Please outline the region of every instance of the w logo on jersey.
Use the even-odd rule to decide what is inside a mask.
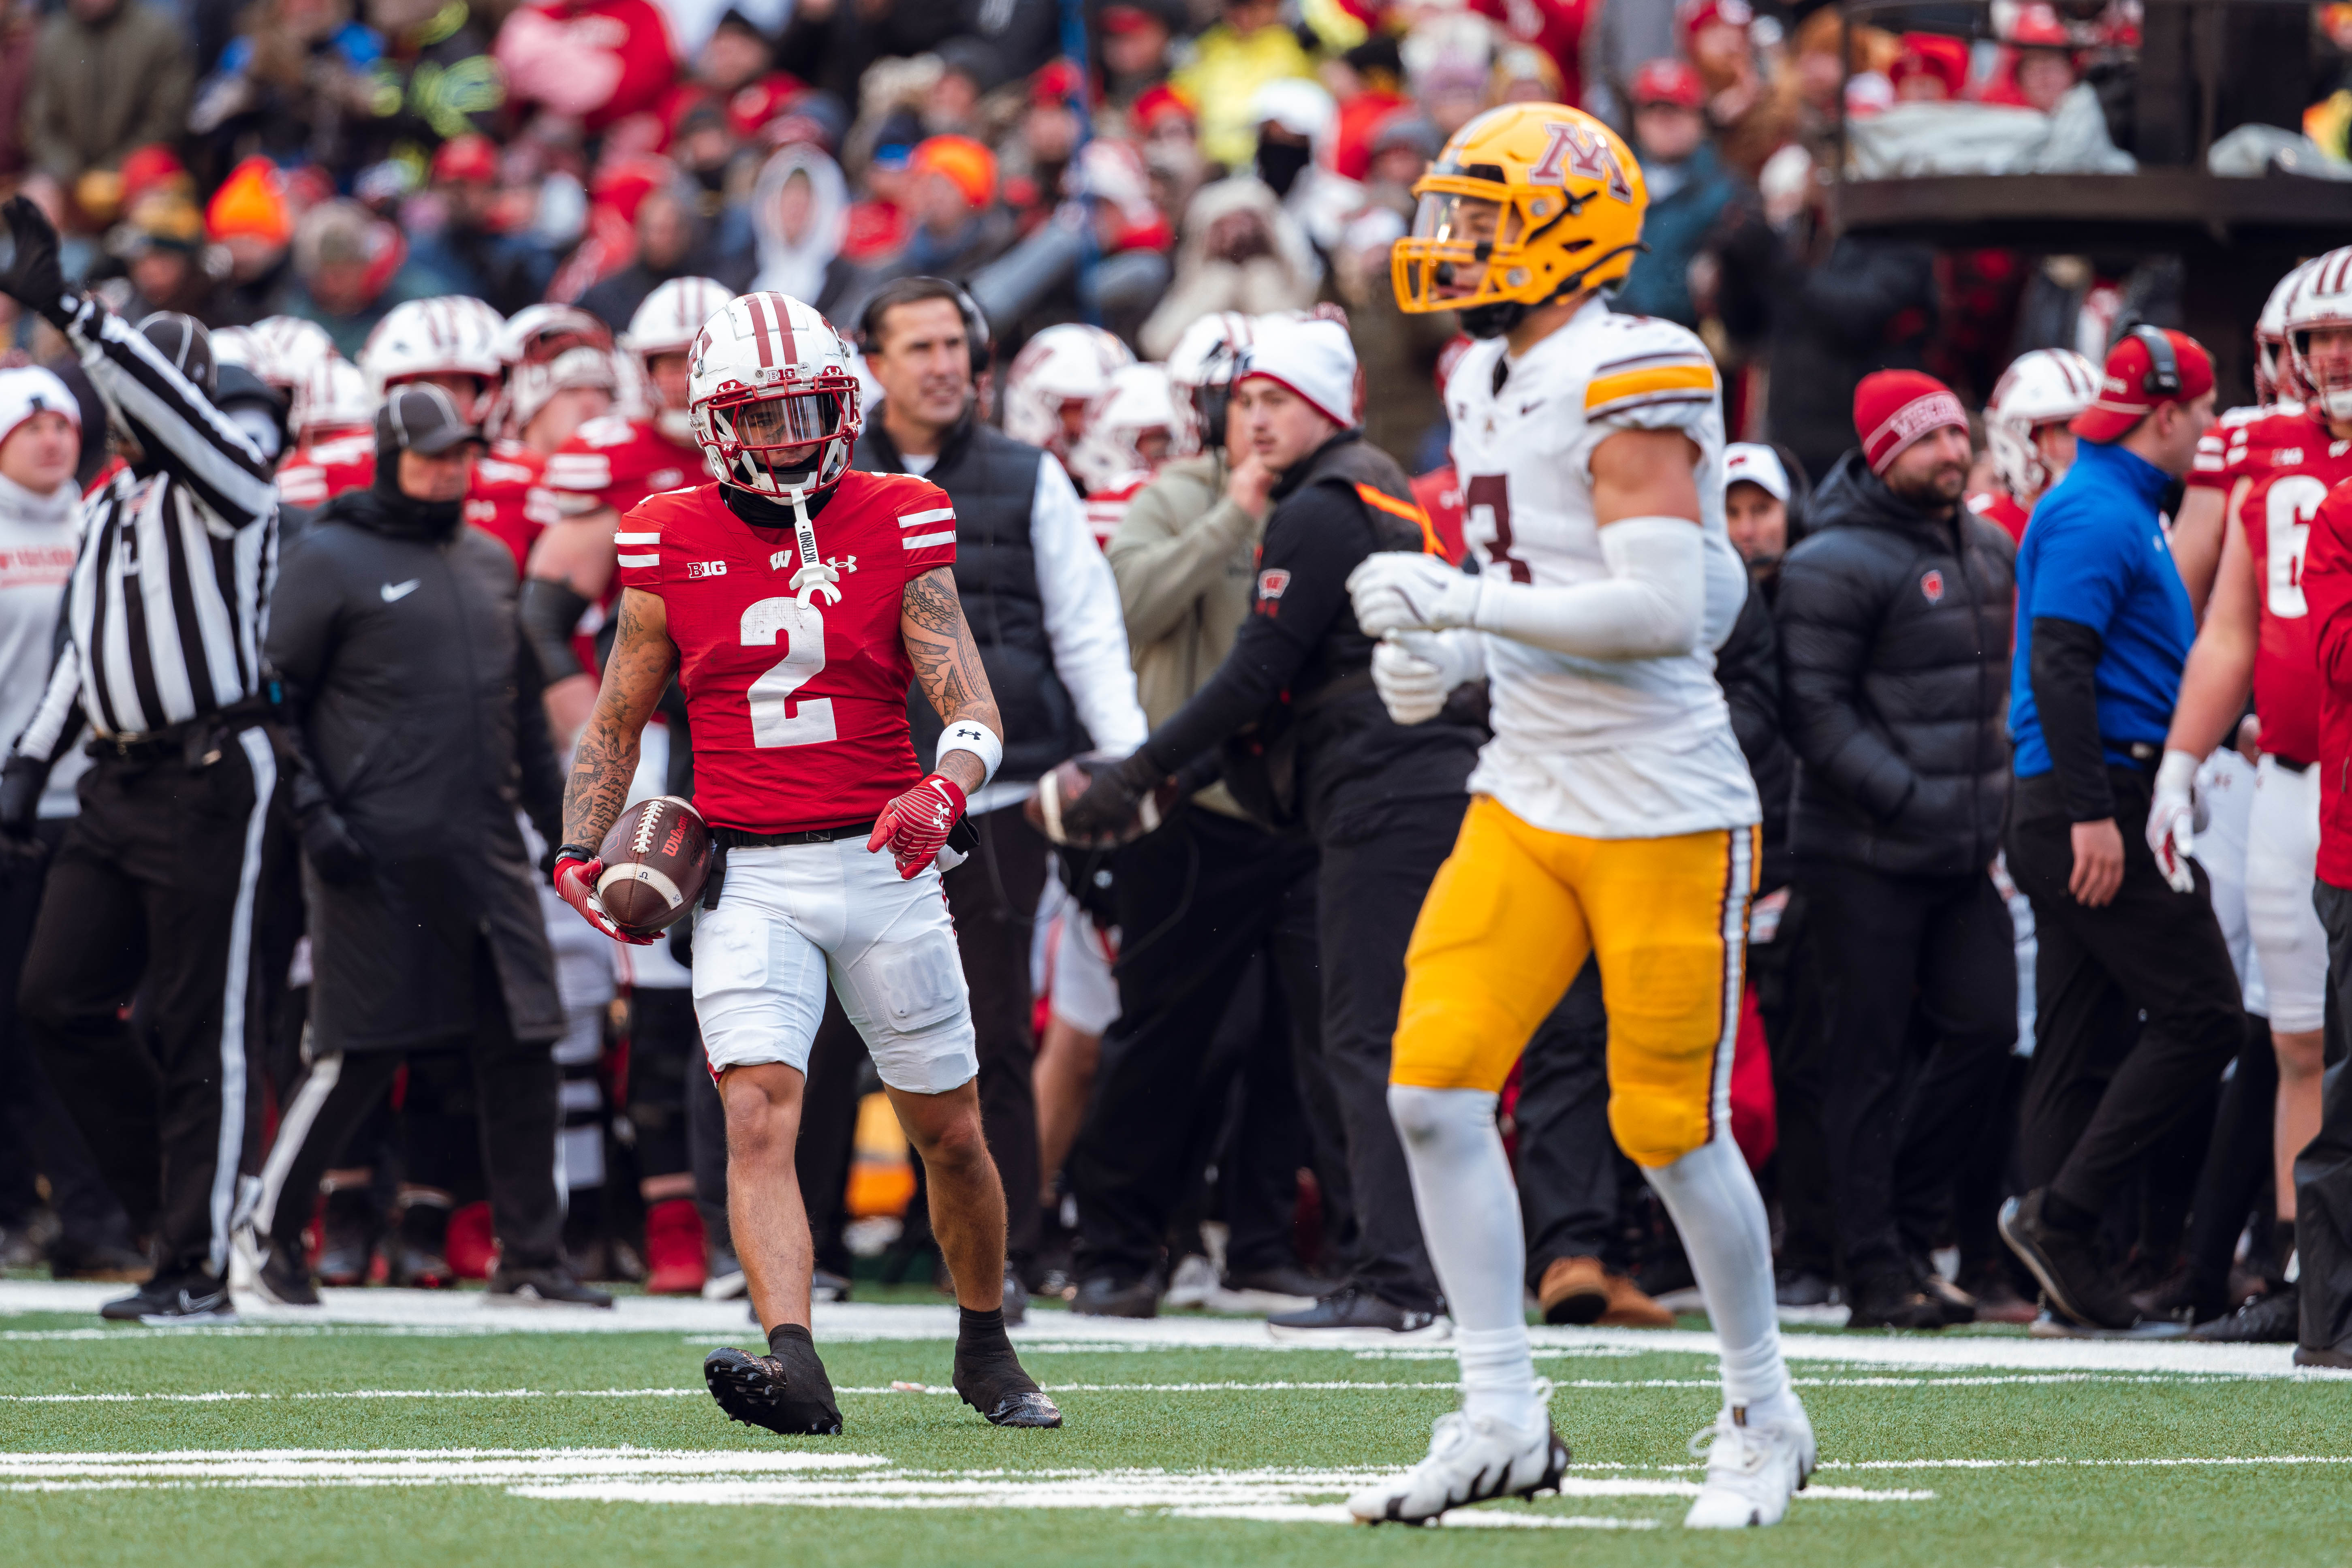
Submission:
[[[1632,197],[1630,184],[1612,148],[1604,137],[1590,126],[1560,121],[1546,121],[1544,127],[1549,139],[1543,156],[1528,172],[1529,184],[1564,186],[1567,175],[1602,182],[1612,198],[1631,205]]]

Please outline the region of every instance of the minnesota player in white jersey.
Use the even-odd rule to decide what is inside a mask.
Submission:
[[[1412,936],[1391,1072],[1390,1105],[1406,1145],[1425,1237],[1457,1329],[1464,1408],[1440,1422],[1427,1459],[1349,1500],[1359,1519],[1423,1521],[1458,1505],[1556,1486],[1568,1455],[1546,1418],[1549,1387],[1535,1378],[1524,1320],[1522,1221],[1495,1119],[1497,1094],[1520,1052],[1591,953],[1598,957],[1608,1013],[1612,1129],[1673,1214],[1721,1342],[1727,1406],[1691,1444],[1708,1462],[1688,1526],[1774,1524],[1814,1465],[1814,1440],[1780,1356],[1765,1210],[1727,1128],[1727,1101],[1759,804],[1711,670],[1746,592],[1721,513],[1723,433],[1716,370],[1696,337],[1667,322],[1611,314],[1597,290],[1622,278],[1637,246],[1646,198],[1643,174],[1623,143],[1595,119],[1557,104],[1517,104],[1492,110],[1458,131],[1416,188],[1421,208],[1392,258],[1397,300],[1408,313],[1455,310],[1477,342],[1448,381],[1453,441],[1477,575],[1402,552],[1368,557],[1349,583],[1360,624],[1385,640],[1373,663],[1376,684],[1399,722],[1426,721],[1456,683],[1486,675],[1495,732],[1467,785],[1474,797],[1455,848],[1431,888]]]

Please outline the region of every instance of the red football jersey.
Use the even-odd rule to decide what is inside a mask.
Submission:
[[[315,508],[346,491],[372,485],[376,463],[373,434],[362,432],[335,437],[315,447],[304,446],[290,453],[275,476],[281,501],[288,505]]]
[[[1134,498],[1150,482],[1152,476],[1147,471],[1139,471],[1126,477],[1108,488],[1087,496],[1084,504],[1087,526],[1097,545],[1106,550]]]
[[[2189,489],[2216,489],[2227,491],[2242,473],[2250,459],[2261,461],[2267,438],[2263,429],[2281,418],[2291,422],[2301,414],[2301,405],[2290,400],[2267,407],[2242,406],[2225,410],[2200,441],[2183,483]]]
[[[2315,636],[2301,582],[2311,520],[2332,488],[2352,476],[2352,440],[2335,440],[2323,421],[2297,413],[2275,415],[2252,427],[2244,447],[2251,455],[2234,468],[2252,481],[2237,510],[2250,549],[2260,608],[2260,626],[2253,677],[2255,707],[2262,724],[2263,750],[2305,765],[2318,760],[2320,693]]]
[[[620,585],[662,597],[689,714],[698,807],[711,823],[756,833],[789,832],[867,821],[921,776],[906,717],[912,672],[900,627],[905,584],[955,559],[956,522],[946,492],[919,478],[851,471],[814,521],[823,559],[840,571],[837,603],[817,591],[795,595],[787,585],[801,564],[793,530],[755,528],[728,510],[715,483],[654,495],[627,513],[615,535]]]
[[[518,441],[501,440],[493,444],[477,462],[465,505],[464,521],[498,538],[514,556],[519,575],[523,570],[533,541],[557,515],[541,482],[546,457]]]
[[[1457,468],[1450,464],[1411,479],[1410,484],[1414,499],[1426,514],[1449,560],[1459,564],[1466,553],[1464,532],[1465,510]]]
[[[2002,528],[2015,542],[2021,542],[2030,514],[2007,490],[2001,489],[1971,493],[1965,497],[1964,504],[1973,515]]]
[[[586,421],[545,462],[542,482],[553,511],[562,516],[579,516],[605,506],[624,514],[650,495],[704,481],[709,477],[698,446],[671,442],[652,422],[634,422],[614,414]]]

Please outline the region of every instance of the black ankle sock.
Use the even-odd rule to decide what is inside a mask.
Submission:
[[[1002,1309],[982,1311],[959,1307],[959,1344],[979,1349],[1009,1346]]]
[[[2070,1202],[2053,1189],[2045,1194],[2042,1214],[2048,1223],[2058,1229],[2073,1232],[2086,1232],[2095,1228],[2098,1217],[2096,1214]]]
[[[769,1331],[767,1336],[771,1352],[781,1357],[785,1353],[782,1342],[795,1342],[799,1344],[813,1349],[813,1337],[809,1329],[797,1324],[782,1323]]]

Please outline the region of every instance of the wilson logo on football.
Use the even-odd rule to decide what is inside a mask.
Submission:
[[[1920,578],[1920,587],[1924,596],[1931,604],[1939,604],[1945,595],[1945,581],[1939,570],[1930,569]]]

